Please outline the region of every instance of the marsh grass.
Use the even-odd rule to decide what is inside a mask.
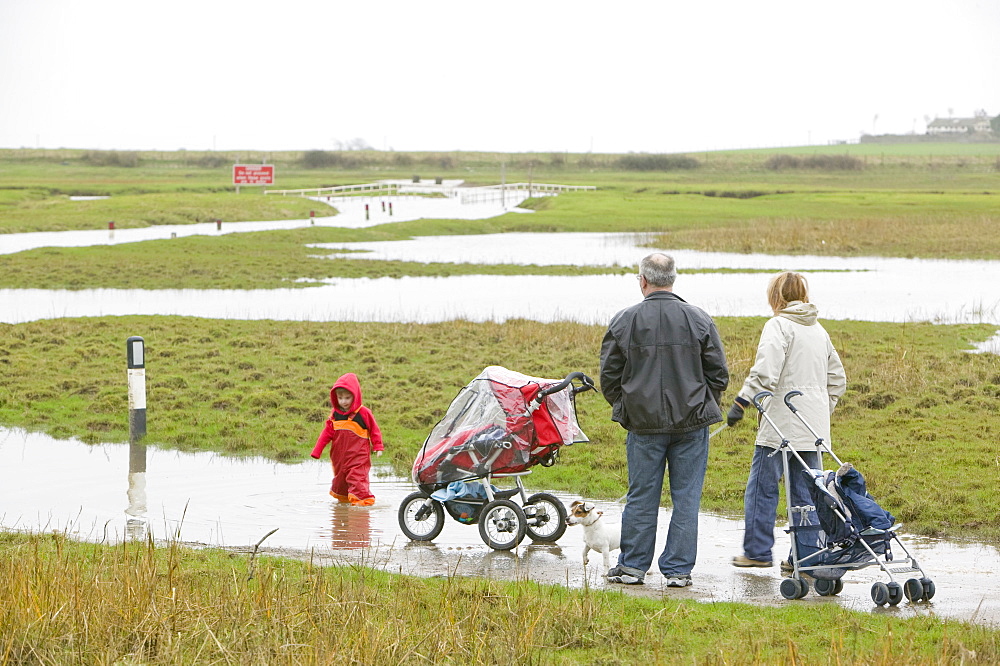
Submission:
[[[148,442],[162,446],[295,461],[305,459],[329,410],[329,386],[343,372],[356,372],[386,438],[387,454],[398,473],[405,476],[420,445],[460,388],[487,366],[497,364],[536,376],[559,377],[578,369],[596,378],[602,327],[565,322],[548,324],[519,320],[500,323],[379,324],[212,320],[194,318],[133,316],[66,319],[0,326],[0,363],[5,381],[0,390],[0,423],[96,443],[128,440],[124,340],[134,334],[146,339]],[[966,354],[971,342],[988,339],[995,326],[907,324],[824,321],[845,362],[850,386],[834,416],[834,444],[841,457],[857,464],[869,480],[873,494],[915,533],[1000,539],[1000,498],[994,491],[998,465],[995,442],[1000,429],[1000,358],[993,354]],[[609,421],[609,409],[601,397],[588,392],[578,397],[581,424],[592,441],[564,449],[559,464],[544,471],[546,486],[600,498],[621,498],[627,483],[623,447],[624,431]],[[735,516],[740,512],[755,430],[745,423],[713,440],[703,508]],[[763,318],[718,318],[734,381],[725,398],[730,401],[751,366]],[[39,368],[58,368],[60,373],[39,372]],[[949,501],[928,501],[929,493]]]
[[[0,664],[310,664],[333,663],[388,664],[435,663],[546,664],[605,663],[838,663],[891,664],[956,663],[970,657],[983,664],[1000,660],[1000,634],[994,629],[926,616],[905,619],[847,611],[834,604],[787,605],[781,608],[640,598],[619,593],[574,590],[525,582],[500,582],[452,577],[424,580],[357,567],[333,567],[264,556],[256,557],[251,578],[248,556],[217,550],[189,550],[173,542],[158,548],[148,541],[105,545],[72,542],[60,534],[31,535],[0,533],[0,598],[6,599],[0,614]]]
[[[195,192],[122,194],[106,199],[74,201],[67,196],[43,194],[40,190],[26,190],[0,198],[0,233],[100,229],[107,229],[111,220],[118,229],[166,225],[205,223],[216,221],[258,221],[308,218],[311,210],[321,209],[320,215],[335,215],[335,211],[321,203],[297,197],[269,197],[225,192],[217,193]]]

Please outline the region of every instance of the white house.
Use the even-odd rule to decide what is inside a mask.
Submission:
[[[927,134],[949,134],[991,132],[990,120],[985,111],[978,111],[973,118],[936,118],[927,125]]]

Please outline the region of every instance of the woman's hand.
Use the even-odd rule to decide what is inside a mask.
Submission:
[[[744,416],[744,409],[738,402],[734,402],[727,415],[727,425],[731,427],[735,426]]]

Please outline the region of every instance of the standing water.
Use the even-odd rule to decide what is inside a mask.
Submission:
[[[534,544],[527,539],[513,551],[492,551],[482,542],[477,528],[447,519],[443,531],[432,543],[411,543],[398,528],[397,512],[402,499],[415,489],[410,480],[398,478],[384,465],[373,469],[374,507],[341,505],[327,495],[331,475],[328,462],[278,463],[259,458],[231,458],[212,453],[187,453],[148,447],[146,473],[130,472],[130,446],[125,444],[88,445],[15,430],[0,430],[0,527],[6,530],[61,531],[74,538],[109,543],[148,536],[195,545],[208,545],[247,551],[276,529],[259,547],[264,552],[340,564],[362,564],[394,572],[425,576],[479,576],[604,589],[623,589],[603,582],[601,556],[592,552],[586,570],[582,562],[582,527],[569,527],[557,544]],[[622,590],[631,594],[767,604],[838,604],[860,610],[871,610],[870,585],[887,577],[875,567],[847,573],[843,592],[835,598],[810,595],[800,601],[786,602],[779,593],[780,576],[777,569],[748,571],[733,568],[728,561],[742,546],[742,521],[704,513],[700,521],[699,557],[692,588],[668,590],[654,570],[647,578],[647,585]],[[900,536],[937,586],[934,601],[874,610],[904,616],[928,614],[990,624],[1000,623],[1000,575],[994,566],[999,554],[994,546]],[[524,478],[530,493],[545,490],[545,469]],[[615,502],[594,501],[609,519],[618,521],[622,506]],[[580,496],[554,493],[566,505]],[[777,544],[789,543],[780,526],[776,531]],[[666,527],[670,512],[661,509],[659,526]],[[571,446],[563,456],[575,454]]]

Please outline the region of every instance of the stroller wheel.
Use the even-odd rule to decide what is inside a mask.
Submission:
[[[524,506],[524,511],[527,519],[526,530],[527,536],[537,542],[555,542],[563,535],[566,529],[567,512],[562,502],[549,493],[536,493],[528,498]]]
[[[887,584],[887,587],[889,591],[889,597],[888,601],[890,605],[895,606],[899,604],[904,597],[903,587],[897,582],[894,581]]]
[[[817,593],[821,596],[832,596],[837,594],[842,590],[843,584],[841,580],[834,580],[816,579],[814,582],[814,587]]]
[[[804,579],[786,578],[780,583],[780,591],[783,597],[790,600],[803,598],[808,592],[808,584]]]
[[[878,606],[883,606],[889,602],[889,588],[884,582],[878,582],[873,584],[871,591],[871,596],[874,603]]]
[[[414,492],[406,497],[401,504],[398,513],[398,519],[401,530],[410,539],[414,541],[430,541],[437,537],[443,529],[444,519],[444,512],[440,503],[431,499],[429,494],[422,492]]]
[[[918,602],[923,599],[924,591],[924,585],[919,579],[911,578],[904,583],[903,590],[904,594],[908,601],[913,602]]]
[[[934,582],[929,578],[924,578],[920,579],[921,584],[922,582],[924,592],[923,597],[925,601],[930,601],[934,596],[936,590]]]
[[[524,513],[520,506],[509,500],[496,500],[485,505],[480,515],[479,524],[480,534],[485,544],[495,550],[509,550],[516,547],[523,539],[526,533],[527,521]]]

